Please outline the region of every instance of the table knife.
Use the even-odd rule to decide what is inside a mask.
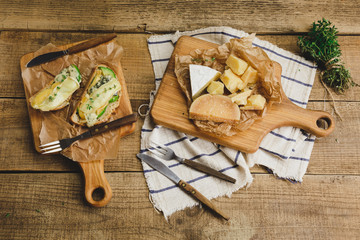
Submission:
[[[26,67],[32,67],[44,63],[52,61],[65,55],[68,55],[80,52],[89,49],[98,45],[109,41],[116,37],[116,34],[110,34],[102,37],[96,38],[94,38],[89,40],[73,46],[65,50],[64,50],[53,52],[46,53],[38,56],[34,58],[27,63]]]
[[[192,196],[197,199],[216,213],[222,217],[226,220],[229,220],[229,216],[226,215],[221,211],[209,200],[204,196],[197,190],[189,184],[183,180],[178,177],[173,171],[164,164],[158,160],[146,154],[141,153],[137,153],[137,157],[145,162],[150,166],[168,178],[174,182],[183,190]]]

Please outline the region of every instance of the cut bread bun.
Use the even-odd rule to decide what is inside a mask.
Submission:
[[[76,65],[73,64],[68,67],[63,69],[57,76],[55,76],[54,80],[50,82],[43,88],[35,94],[29,99],[30,105],[32,108],[37,109],[43,111],[53,111],[61,109],[68,105],[73,94],[76,90],[80,88],[81,79],[81,75],[79,70]]]
[[[116,74],[112,69],[105,65],[98,65],[95,69],[87,84],[79,102],[75,110],[70,119],[74,123],[78,125],[91,127],[95,125],[100,124],[107,121],[119,105],[121,96],[121,84]]]
[[[215,122],[219,122],[231,124],[238,124],[240,121],[240,111],[238,105],[232,102],[230,98],[226,96],[220,95],[205,94],[197,98],[191,105],[189,111],[189,115],[190,119],[199,120],[205,120]]]

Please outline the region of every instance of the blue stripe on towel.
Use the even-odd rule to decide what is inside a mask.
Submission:
[[[281,75],[281,77],[294,82],[298,83],[307,87],[311,87],[314,85],[310,84],[304,83],[300,81],[293,78],[288,77],[283,75]]]
[[[271,151],[262,147],[260,147],[258,148],[267,152],[275,155],[283,159],[288,159],[286,156],[280,154],[273,151]],[[296,157],[290,156],[289,159],[305,161],[309,161],[309,159],[305,158]]]
[[[163,62],[171,60],[169,59],[171,58],[166,58],[164,59],[156,59],[151,61],[152,63],[159,62]]]
[[[218,150],[212,153],[208,154],[200,154],[195,156],[191,158],[188,159],[192,161],[194,160],[204,156],[211,156],[215,155],[220,152],[222,151],[219,148]],[[176,163],[168,166],[170,168],[172,168],[180,165],[183,163],[178,162],[180,163]],[[142,171],[145,173],[157,171],[153,169],[150,169]]]
[[[289,99],[290,100],[295,103],[302,105],[305,105],[306,107],[307,103],[308,102],[304,102],[296,100],[292,98],[288,97]]]
[[[166,191],[177,187],[177,185],[171,185],[171,186],[164,188],[156,190],[150,190],[148,191],[152,194],[154,194]],[[206,174],[204,175],[203,175],[199,177],[189,180],[186,182],[190,184],[205,178],[210,177],[210,176]],[[231,166],[220,170],[218,171],[222,172],[226,171],[230,169],[236,168],[238,166],[234,165],[236,166]]]
[[[238,150],[235,158],[235,161],[234,161],[236,165],[240,154],[240,150],[239,152]]]
[[[148,41],[148,44],[158,44],[169,43],[170,41],[170,43],[173,41],[169,40],[164,40],[162,41],[154,41],[152,42]]]
[[[286,140],[287,141],[297,142],[296,141],[295,139],[288,138],[280,134],[276,133],[272,131],[269,133],[275,136],[279,137]]]

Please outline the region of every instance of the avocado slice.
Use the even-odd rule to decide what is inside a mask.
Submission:
[[[111,77],[116,78],[116,75],[112,69],[105,67],[99,67],[99,68],[103,73],[104,76],[110,75]]]
[[[118,100],[119,99],[119,95],[114,95],[109,101],[109,103],[112,103]]]
[[[107,105],[99,114],[97,117],[97,119],[101,117],[105,112],[107,108]]]

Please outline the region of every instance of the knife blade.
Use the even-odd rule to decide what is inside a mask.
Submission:
[[[226,220],[229,220],[229,216],[226,215],[221,211],[209,200],[204,196],[197,190],[189,184],[176,175],[171,169],[161,162],[153,157],[146,154],[140,153],[138,153],[137,156],[140,159],[159,172],[174,182],[183,190],[190,195],[194,197]]]
[[[26,65],[26,67],[31,67],[39,65],[43,63],[49,62],[66,55],[68,55],[80,52],[89,49],[98,45],[109,41],[116,37],[116,34],[109,34],[103,37],[95,38],[89,40],[73,46],[65,50],[64,50],[53,52],[46,53],[38,56],[29,61]]]

